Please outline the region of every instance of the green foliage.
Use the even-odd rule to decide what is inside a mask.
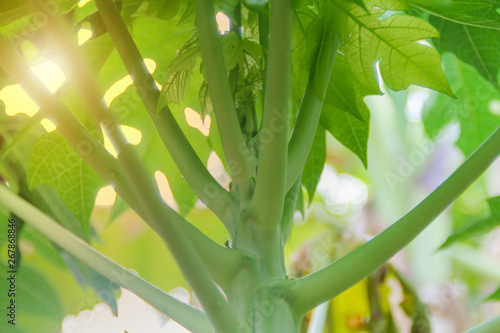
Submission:
[[[445,55],[443,60],[447,76],[455,93],[458,98],[454,99],[444,95],[437,95],[433,101],[429,101],[424,107],[424,114],[423,118],[425,129],[431,138],[435,138],[443,127],[447,124],[453,121],[457,121],[460,125],[460,137],[457,142],[458,146],[467,157],[500,125],[500,117],[494,115],[490,110],[490,101],[500,99],[500,92],[490,83],[477,73],[475,69],[461,62],[451,55]]]
[[[42,135],[33,146],[28,163],[27,172],[28,183],[31,190],[38,185],[45,184],[54,187],[59,193],[66,206],[70,209],[80,222],[86,234],[88,235],[88,226],[90,217],[94,204],[96,195],[98,190],[103,184],[95,172],[81,157],[64,139],[59,133],[53,132]]]
[[[360,159],[367,168],[367,148],[369,129],[369,120],[370,116],[369,111],[362,99],[361,92],[365,90],[360,88],[349,69],[344,57],[337,55],[332,74],[331,80],[327,88],[327,92],[321,117],[321,124],[325,128],[341,143],[356,154]]]
[[[409,0],[411,5],[429,12],[433,15],[443,18],[450,21],[469,26],[473,26],[483,28],[500,29],[500,15],[497,10],[498,6],[500,5],[497,0],[471,0],[473,1],[457,0],[436,1],[430,0]]]
[[[440,246],[440,249],[444,249],[457,242],[484,235],[488,233],[499,226],[500,226],[500,197],[496,197],[488,199],[488,203],[490,210],[490,212],[488,216],[478,219],[460,228],[447,238],[445,242]]]
[[[475,67],[480,74],[487,80],[498,86],[497,78],[500,65],[500,60],[498,56],[498,50],[500,46],[500,30],[479,28],[477,27],[445,20],[437,17],[433,17],[429,20],[436,28],[440,32],[441,38],[435,40],[435,44],[440,52],[452,52],[462,61]]]
[[[312,203],[314,196],[324,165],[326,161],[326,144],[325,129],[319,124],[316,134],[314,138],[313,145],[309,154],[307,158],[302,177],[302,183],[306,189],[308,193],[309,205]]]
[[[408,88],[412,84],[431,88],[449,95],[453,95],[441,67],[439,53],[432,47],[418,43],[422,39],[439,36],[438,32],[428,23],[421,19],[401,13],[394,13],[388,17],[384,17],[385,10],[373,8],[370,14],[366,13],[362,8],[348,4],[340,0],[332,1],[338,12],[335,18],[336,29],[338,29],[349,67],[361,85],[373,93],[380,93],[375,64],[379,60],[379,66],[382,77],[390,88],[397,91]]]

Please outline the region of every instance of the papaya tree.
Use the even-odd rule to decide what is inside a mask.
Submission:
[[[411,242],[486,171],[500,153],[500,117],[491,110],[491,101],[499,100],[498,83],[500,24],[499,1],[357,0],[134,0],[93,0],[89,2],[71,0],[9,1],[0,4],[0,77],[2,86],[19,84],[40,109],[31,118],[2,114],[0,216],[14,226],[19,241],[25,224],[47,238],[73,270],[79,270],[99,290],[120,286],[128,289],[192,332],[257,333],[304,331],[306,314],[368,277],[375,278],[387,261]],[[363,98],[389,91],[402,91],[412,86],[424,87],[437,92],[423,122],[430,137],[435,139],[446,124],[457,121],[461,130],[457,144],[467,159],[422,201],[387,229],[316,272],[299,277],[291,275],[286,265],[284,248],[292,230],[294,213],[314,196],[326,159],[326,133],[330,133],[367,167],[370,112]],[[118,213],[129,207],[163,240],[201,306],[197,308],[180,301],[111,260],[89,244],[98,234],[89,222],[99,188],[110,184],[119,197],[112,210]],[[226,244],[215,241],[189,221],[189,213],[198,201],[209,209],[229,236]],[[48,89],[29,67],[48,59],[58,63],[67,79],[55,92]],[[206,162],[212,150],[219,156],[231,180],[226,185],[209,172]],[[198,111],[199,118],[212,123],[206,136],[187,125],[184,112],[186,106]],[[166,175],[177,207],[167,204],[161,197],[154,174],[158,169]],[[129,74],[133,84],[108,102],[104,94],[116,81]],[[488,231],[498,224],[498,198],[490,198],[491,215],[477,228]],[[123,134],[123,124],[142,131],[142,143],[134,146]],[[497,332],[500,328],[498,317],[470,332]],[[12,268],[2,266],[6,272],[22,269],[21,254],[14,245]],[[421,315],[412,328],[417,332],[430,332],[428,321]],[[222,12],[230,23],[227,31],[220,31],[216,19]],[[78,45],[78,30],[91,30],[92,38]],[[49,119],[57,129],[48,133],[39,122]],[[157,68],[152,74],[144,60],[153,60]],[[397,182],[402,175],[387,175],[387,182]],[[409,292],[413,288],[400,277],[403,288]],[[394,332],[388,327],[374,332]]]

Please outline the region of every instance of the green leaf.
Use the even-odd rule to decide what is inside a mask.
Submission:
[[[449,21],[470,26],[493,29],[500,29],[500,15],[497,11],[497,9],[500,4],[497,0],[450,0],[446,1],[424,0],[410,0],[410,4],[414,7],[424,10],[435,16],[440,17]]]
[[[338,54],[335,61],[332,71],[331,79],[329,83],[327,93],[325,97],[324,104],[339,109],[352,115],[362,121],[364,121],[358,103],[363,103],[358,97],[355,85],[353,83],[353,78],[345,58],[342,55]]]
[[[166,79],[161,91],[161,95],[160,97],[161,101],[160,105],[163,106],[166,104],[171,103],[179,104],[184,97],[186,92],[189,87],[192,70],[195,67],[197,59],[200,53],[198,35],[196,34],[189,38],[179,51],[168,67],[165,75]]]
[[[361,97],[365,95],[366,91],[356,83],[352,74],[347,67],[347,63],[342,55],[338,54],[333,68],[331,80],[328,86],[320,121],[321,125],[325,128],[341,143],[357,155],[361,160],[364,166],[367,167],[367,146],[369,130],[369,121],[370,115],[369,111]]]
[[[16,294],[15,296],[17,312],[16,324],[26,329],[30,332],[37,331],[35,327],[28,329],[27,324],[21,318],[26,318],[27,316],[41,318],[50,318],[52,323],[52,329],[57,329],[63,317],[61,305],[57,294],[52,285],[37,271],[24,265],[18,271],[16,275]],[[7,294],[9,280],[2,278],[0,282],[0,286]],[[6,265],[2,261],[0,267],[4,273],[8,270]],[[4,317],[2,322],[7,321]],[[4,332],[11,332],[10,329]]]
[[[86,235],[88,235],[88,226],[91,213],[93,209],[96,195],[98,190],[104,183],[97,174],[64,139],[58,132],[51,132],[43,135],[36,141],[32,148],[28,162],[27,174],[28,184],[31,189],[40,184],[45,184],[54,187],[59,193],[64,203],[71,211],[81,224]]]
[[[181,16],[177,24],[178,25],[182,25],[195,20],[195,12],[194,5],[192,1],[190,1],[189,3],[188,1],[186,8],[184,12]]]
[[[311,150],[307,158],[302,177],[302,183],[306,189],[308,193],[309,201],[309,205],[311,204],[322,172],[326,161],[326,143],[325,128],[318,124],[318,128],[316,132]]]
[[[181,0],[167,0],[169,1],[161,0],[154,0],[156,1],[152,1],[152,3],[156,3],[158,8],[157,12],[157,16],[159,19],[166,20],[170,19],[176,16],[179,11],[181,2]]]
[[[376,7],[388,10],[397,11],[407,11],[409,10],[409,6],[406,0],[367,0],[366,3],[371,7]]]
[[[461,129],[457,145],[467,157],[488,137],[500,126],[500,118],[489,111],[489,103],[493,100],[500,100],[500,93],[493,85],[488,82],[472,67],[459,61],[456,57],[451,54],[444,54],[443,61],[446,73],[452,87],[459,99],[453,99],[447,96],[439,94],[432,100],[425,103],[423,111],[423,120],[425,129],[431,138],[435,138],[443,127],[447,124],[453,121],[458,121]]]
[[[201,110],[200,114],[201,114],[202,119],[204,119],[206,115],[212,112],[213,108],[208,89],[208,85],[206,81],[207,80],[204,80],[200,88],[198,96],[200,104]]]
[[[360,7],[338,0],[330,0],[338,8],[335,22],[345,49],[345,54],[350,68],[354,75],[363,87],[374,93],[380,93],[375,63],[378,61],[381,74],[384,80],[390,88],[397,91],[405,89],[412,85],[416,85],[430,88],[452,96],[453,95],[442,69],[439,53],[432,47],[418,43],[422,39],[439,36],[438,32],[427,21],[405,14],[397,13],[383,19],[382,16],[386,11],[374,8],[369,15]]]
[[[489,296],[485,299],[488,300],[496,300],[496,301],[500,300],[500,288],[499,288]]]
[[[189,88],[191,71],[179,71],[169,75],[166,80],[161,91],[161,95],[162,103],[174,103],[179,104],[183,98],[188,88]]]
[[[431,333],[431,328],[427,309],[423,302],[420,299],[415,289],[403,275],[396,270],[392,269],[394,274],[401,284],[403,290],[403,294],[404,298],[400,305],[405,312],[412,320],[411,333]]]
[[[500,47],[500,31],[491,29],[484,29],[462,24],[452,22],[439,18],[431,17],[430,21],[441,34],[441,39],[435,39],[436,48],[441,52],[452,52],[462,61],[475,67],[483,77],[498,87],[497,77],[500,64],[500,57],[498,51]]]
[[[490,215],[472,222],[457,230],[451,235],[447,239],[440,247],[439,249],[444,249],[457,242],[469,239],[475,237],[483,235],[488,233],[499,226],[500,226],[500,196],[488,199],[488,204],[490,208]]]
[[[222,37],[222,48],[223,54],[225,61],[226,70],[229,71],[236,67],[239,63],[242,68],[244,61],[243,46],[241,41],[235,32],[231,31]]]
[[[322,101],[324,94],[327,74],[330,65],[331,51],[333,43],[333,36],[335,32],[333,26],[332,22],[328,20],[328,15],[324,15],[320,19],[315,21],[310,25],[310,29],[315,31],[313,33],[321,36],[317,50],[316,61],[313,62],[311,73],[311,83],[317,97]]]

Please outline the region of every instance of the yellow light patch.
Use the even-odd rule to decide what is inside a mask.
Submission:
[[[178,206],[175,200],[169,184],[167,178],[164,173],[160,171],[156,171],[155,174],[155,178],[162,198],[171,208],[178,212]]]
[[[92,30],[88,29],[80,29],[78,32],[78,45],[80,46],[93,37],[91,36],[93,35]]]
[[[210,116],[206,115],[205,119],[202,121],[200,114],[190,108],[186,108],[185,111],[185,117],[188,124],[190,126],[199,130],[203,135],[208,136],[210,132],[211,120]]]
[[[116,197],[116,193],[113,188],[112,186],[108,185],[109,186],[102,187],[99,191],[96,197],[95,204],[95,205],[104,206],[111,206],[115,203]]]

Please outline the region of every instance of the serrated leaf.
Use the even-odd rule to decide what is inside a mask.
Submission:
[[[187,40],[184,44],[178,51],[175,57],[167,68],[166,75],[181,71],[190,71],[196,66],[196,61],[200,54],[200,48],[198,34],[194,34],[192,37]]]
[[[212,112],[213,108],[213,107],[209,93],[208,89],[208,85],[206,81],[207,80],[204,80],[201,86],[199,91],[198,98],[200,103],[201,111],[201,118],[204,119],[206,115]]]
[[[91,213],[93,209],[96,195],[98,190],[104,183],[97,174],[64,139],[58,132],[51,132],[43,135],[37,140],[33,146],[29,157],[27,171],[27,177],[29,188],[32,189],[36,186],[42,184],[48,185],[54,187],[59,193],[64,203],[79,221],[84,231],[88,236],[88,226]]]
[[[439,249],[444,249],[457,242],[483,235],[488,233],[499,226],[500,226],[500,196],[488,199],[488,203],[490,210],[489,216],[480,219],[468,224],[461,228],[457,230],[451,235],[447,239],[440,247]]]
[[[435,40],[436,46],[441,53],[448,51],[454,53],[458,58],[464,62],[474,66],[483,77],[498,87],[497,77],[500,64],[500,31],[492,29],[485,29],[463,24],[456,23],[435,17],[431,17],[430,21],[441,34],[441,38]]]
[[[182,100],[186,92],[189,87],[191,71],[181,71],[170,74],[163,85],[161,92],[162,103],[174,103],[179,104]]]
[[[345,49],[345,54],[350,68],[354,75],[362,86],[374,93],[380,93],[379,86],[375,64],[378,60],[381,74],[384,80],[390,88],[397,91],[405,89],[412,85],[427,87],[454,96],[449,86],[442,69],[439,53],[432,47],[418,43],[422,39],[439,36],[438,32],[427,22],[419,18],[399,13],[390,16],[384,19],[381,17],[386,11],[374,8],[370,14],[359,7],[339,0],[330,0],[338,10],[338,14],[335,20],[340,37]]]
[[[496,9],[500,4],[498,1],[484,0],[452,0],[446,1],[424,0],[410,0],[410,4],[415,7],[426,11],[435,16],[440,17],[453,22],[483,28],[496,29],[500,29],[500,15]]]
[[[311,150],[307,158],[302,176],[302,183],[306,189],[308,193],[309,201],[309,205],[312,203],[314,196],[321,174],[323,170],[326,159],[326,143],[325,128],[319,124],[316,132]]]
[[[488,82],[472,67],[463,63],[451,54],[444,54],[443,59],[444,67],[453,89],[456,93],[458,99],[453,99],[447,96],[439,94],[433,99],[424,104],[423,113],[423,121],[425,129],[431,138],[435,138],[443,127],[447,124],[453,121],[458,121],[461,129],[459,138],[456,144],[463,152],[467,157],[500,126],[500,117],[493,114],[489,111],[489,103],[493,100],[500,100],[500,93],[492,84]]]
[[[196,64],[197,59],[200,53],[198,35],[196,34],[189,39],[188,39],[179,51],[168,67],[165,74],[166,78],[162,88],[160,97],[161,101],[160,105],[165,105],[169,103],[174,103],[179,104],[182,100],[189,86],[191,73]]]

